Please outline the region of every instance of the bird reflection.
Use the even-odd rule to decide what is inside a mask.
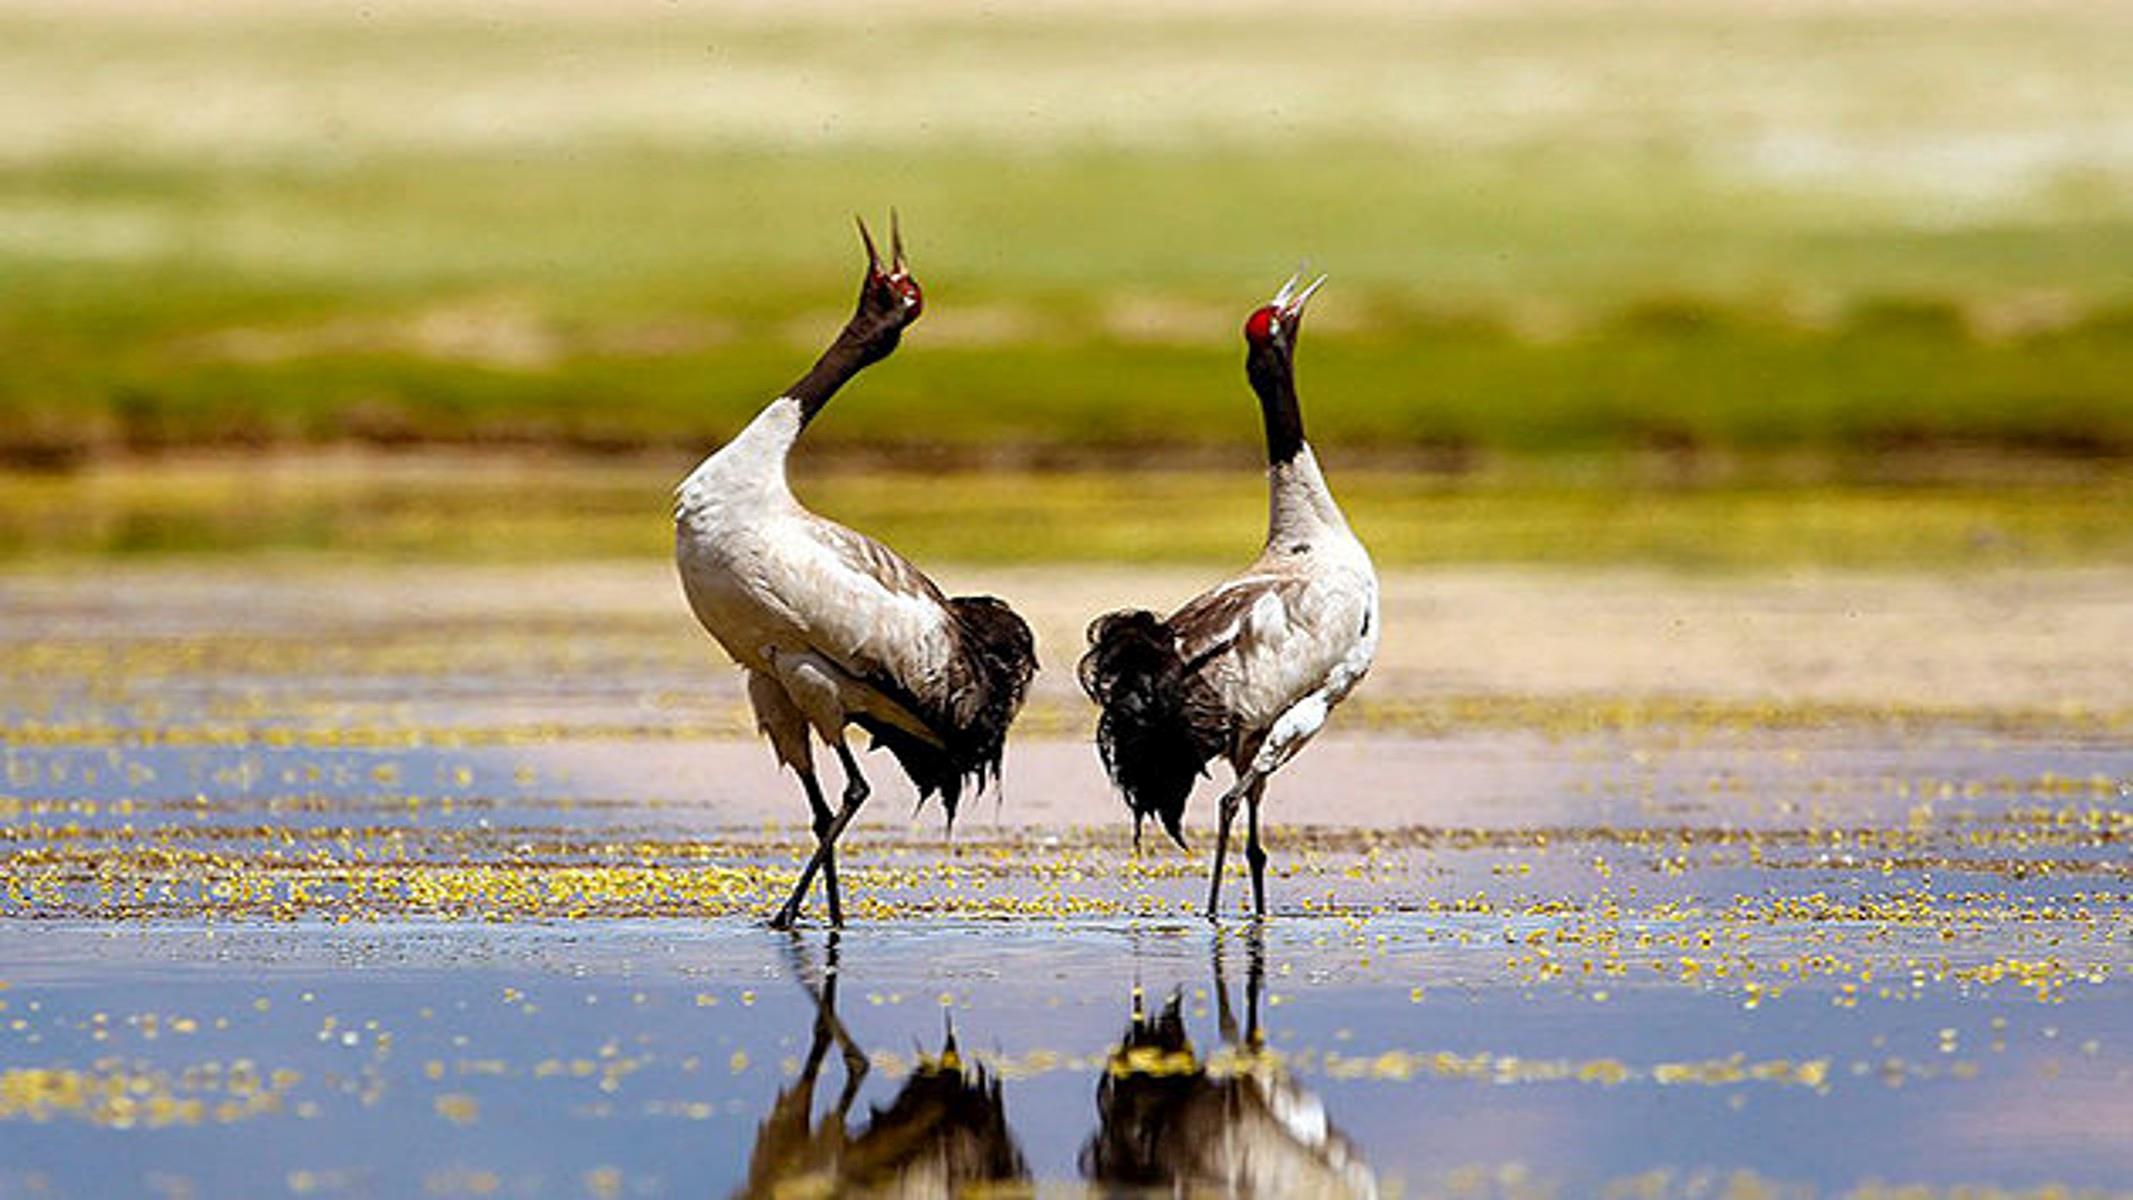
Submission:
[[[812,972],[797,933],[790,945],[795,977],[814,1002],[811,1043],[797,1078],[780,1092],[759,1126],[740,1196],[837,1195],[930,1197],[955,1195],[973,1186],[1027,1180],[1029,1170],[1008,1126],[999,1080],[960,1056],[952,1029],[945,1034],[940,1054],[922,1060],[887,1107],[871,1107],[862,1128],[854,1134],[848,1127],[849,1114],[868,1071],[868,1059],[837,1015],[838,945],[834,932],[827,941],[823,970]],[[830,1109],[819,1121],[814,1118],[817,1085],[832,1047],[840,1053],[845,1079]]]
[[[1201,1060],[1187,1034],[1177,990],[1153,1017],[1143,1009],[1137,991],[1131,1023],[1097,1090],[1098,1128],[1081,1151],[1082,1175],[1101,1187],[1125,1190],[1208,1191],[1241,1196],[1375,1197],[1377,1180],[1352,1143],[1329,1125],[1320,1099],[1290,1080],[1277,1055],[1266,1050],[1258,1014],[1264,990],[1264,948],[1256,931],[1249,935],[1244,1032],[1240,1038],[1224,972],[1223,939],[1214,944],[1214,986],[1223,1051],[1211,1060]]]

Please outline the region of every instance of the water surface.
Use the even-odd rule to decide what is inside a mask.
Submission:
[[[20,605],[0,621],[0,994],[0,1195],[644,1196],[896,1190],[928,1195],[970,1178],[1055,1194],[1184,1186],[1278,1195],[1957,1195],[1965,1188],[2123,1194],[2133,1178],[2132,746],[2085,714],[1990,719],[1875,707],[1622,721],[1347,722],[1282,773],[1269,804],[1272,918],[1254,927],[1235,877],[1220,926],[1203,920],[1209,795],[1200,797],[1183,851],[1153,837],[1139,850],[1085,743],[1038,728],[1012,751],[1003,797],[968,806],[951,837],[877,765],[878,790],[841,857],[851,928],[778,934],[762,926],[806,853],[797,794],[745,732],[726,682],[672,702],[710,672],[657,628],[510,615],[478,639],[417,601],[357,618],[324,592],[312,624],[287,601],[248,615],[235,582],[215,602]],[[1409,676],[1371,683],[1396,708]]]

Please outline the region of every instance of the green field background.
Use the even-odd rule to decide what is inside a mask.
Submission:
[[[355,485],[324,468],[281,522],[214,514],[205,468],[154,468],[178,455],[299,455],[360,450],[540,458],[502,471],[390,467],[364,494],[432,489],[440,512],[529,473],[581,514],[584,552],[637,552],[648,539],[599,531],[618,473],[636,506],[800,372],[847,312],[860,259],[850,217],[900,209],[929,308],[896,357],[851,388],[808,435],[813,467],[853,520],[906,521],[925,545],[986,558],[1019,543],[1008,533],[931,538],[900,495],[949,470],[964,501],[1037,496],[1093,521],[1138,494],[1174,513],[1186,494],[1245,495],[1258,422],[1239,370],[1238,322],[1302,261],[1333,276],[1308,320],[1299,365],[1308,425],[1408,557],[1754,557],[1701,545],[1785,495],[1845,513],[1808,529],[1886,520],[1925,556],[2115,557],[2133,438],[2133,9],[2123,5],[1738,3],[1001,6],[513,3],[5,3],[0,23],[0,461],[9,464],[0,550],[144,548],[265,544],[368,545],[378,530],[336,497]],[[1689,530],[1594,536],[1640,494],[1701,513]],[[1204,530],[1136,542],[1131,531],[1082,539],[1079,551],[1147,556],[1215,554]],[[1906,557],[1786,531],[1765,542],[1778,558]]]

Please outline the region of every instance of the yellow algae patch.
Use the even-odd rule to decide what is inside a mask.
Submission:
[[[1328,1053],[1321,1058],[1319,1068],[1328,1078],[1403,1081],[1424,1077],[1502,1084],[1575,1082],[1610,1087],[1633,1083],[1722,1085],[1749,1081],[1821,1089],[1827,1084],[1829,1065],[1826,1060],[1795,1063],[1788,1060],[1749,1061],[1739,1054],[1724,1059],[1656,1063],[1644,1068],[1606,1057],[1580,1061],[1560,1058],[1539,1059],[1488,1053],[1420,1052],[1394,1050],[1367,1057]]]
[[[503,1177],[494,1171],[459,1167],[451,1167],[430,1171],[424,1175],[423,1189],[426,1194],[440,1196],[487,1196],[499,1194],[503,1186]]]
[[[433,1101],[433,1109],[438,1115],[455,1124],[469,1125],[479,1121],[480,1107],[477,1098],[470,1094],[461,1092],[439,1094]]]
[[[181,1073],[131,1066],[105,1060],[86,1070],[62,1068],[10,1068],[0,1072],[0,1120],[25,1119],[41,1123],[65,1117],[117,1129],[225,1124],[282,1112],[286,1093],[300,1080],[296,1072],[283,1070],[264,1075],[247,1059],[228,1064],[209,1064]]]
[[[1198,1058],[1189,1050],[1166,1051],[1154,1046],[1141,1046],[1125,1050],[1113,1055],[1107,1064],[1108,1073],[1116,1077],[1139,1075],[1161,1076],[1198,1074],[1201,1068]]]
[[[998,1078],[1020,1080],[1060,1072],[1080,1077],[1099,1071],[1114,1078],[1206,1076],[1216,1078],[1295,1074],[1348,1081],[1403,1083],[1424,1079],[1490,1084],[1577,1084],[1610,1088],[1635,1085],[1686,1086],[1771,1085],[1821,1091],[1828,1087],[1833,1067],[1829,1060],[1748,1059],[1738,1054],[1719,1059],[1668,1061],[1639,1065],[1608,1056],[1590,1059],[1538,1058],[1496,1053],[1391,1049],[1361,1054],[1301,1048],[1280,1051],[1222,1046],[1203,1060],[1188,1050],[1165,1051],[1152,1047],[1116,1048],[1099,1055],[1081,1056],[1042,1048],[1014,1054],[991,1051],[968,1052],[961,1059],[876,1050],[868,1055],[870,1069],[889,1079],[901,1079],[916,1070],[956,1066],[967,1058]],[[734,1074],[747,1069],[745,1055],[735,1055]],[[1899,1067],[1905,1074],[1923,1074],[1923,1068]]]

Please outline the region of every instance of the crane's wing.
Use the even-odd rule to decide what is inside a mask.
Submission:
[[[891,596],[944,604],[945,597],[936,584],[912,563],[878,540],[827,519],[816,517],[811,524],[814,532],[845,567],[855,575],[871,581]]]
[[[778,534],[777,552],[762,557],[762,592],[777,609],[782,623],[806,650],[858,688],[843,700],[853,720],[894,752],[922,797],[938,792],[951,819],[962,793],[997,776],[1005,734],[1021,706],[1036,667],[1033,638],[1025,622],[991,596],[947,597],[921,571],[880,542],[825,519],[806,513],[798,523]]]
[[[1027,625],[1001,602],[989,597],[948,597],[922,571],[882,542],[826,519],[808,513],[809,549],[793,561],[815,577],[815,586],[791,590],[797,625],[806,632],[813,650],[907,706],[943,735],[970,724],[995,691],[1013,692],[1016,706],[1035,663]]]
[[[779,610],[785,624],[811,652],[894,702],[925,728],[933,728],[953,691],[950,678],[956,647],[952,616],[941,590],[916,567],[877,540],[808,513],[755,568],[762,573],[756,593]]]
[[[1028,659],[1027,669],[1009,663],[1000,668],[1010,672],[1021,669],[1024,677],[1013,689],[1016,709],[1027,674],[1034,670],[1033,646],[998,645],[1003,635],[1009,643],[1029,641],[1026,626],[1001,603],[989,597],[948,598],[922,571],[878,540],[817,517],[820,531],[850,571],[871,579],[928,630],[946,631],[938,637],[920,633],[902,647],[911,652],[893,657],[874,656],[866,660],[881,668],[860,676],[910,708],[942,737],[971,723],[986,700],[985,666],[972,655],[990,650]],[[1003,622],[1021,630],[1021,638],[1001,628]]]
[[[1358,629],[1363,628],[1366,599],[1300,574],[1254,573],[1230,581],[1189,602],[1168,619],[1186,662],[1211,686],[1245,729],[1261,727],[1308,695],[1325,687],[1350,654]]]
[[[1309,583],[1299,576],[1250,574],[1226,582],[1189,601],[1164,621],[1176,637],[1181,655],[1190,666],[1202,665],[1243,648],[1281,636],[1288,624],[1288,615]]]

